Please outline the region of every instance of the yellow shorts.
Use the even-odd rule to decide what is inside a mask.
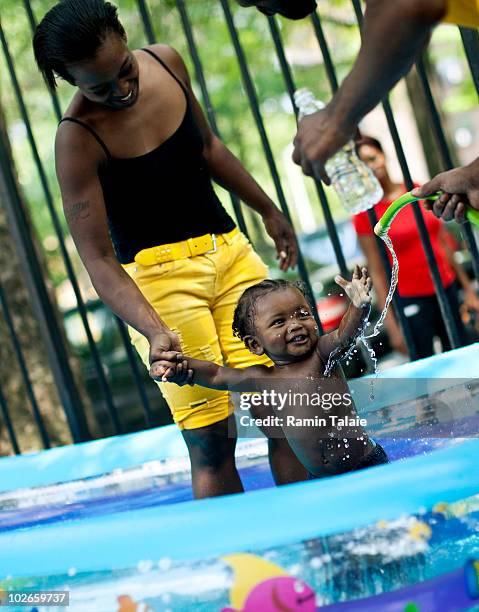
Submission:
[[[445,22],[451,23],[466,27],[475,28],[479,28],[479,0],[448,0],[448,6],[447,13],[444,19]]]
[[[255,356],[247,350],[242,341],[234,337],[232,331],[233,313],[239,298],[246,288],[265,279],[268,274],[268,269],[242,233],[238,232],[232,236],[226,235],[227,242],[219,245],[216,252],[145,267],[134,262],[123,266],[145,296],[171,330],[179,334],[183,353],[192,357],[212,361],[232,367],[246,367],[260,363],[272,364],[268,358]],[[228,393],[207,389],[196,385],[180,387],[170,383],[158,383],[175,421],[181,429],[193,429],[213,424],[224,419],[233,412],[234,407]],[[145,337],[130,327],[129,332],[134,345],[145,364],[149,368],[149,344]]]

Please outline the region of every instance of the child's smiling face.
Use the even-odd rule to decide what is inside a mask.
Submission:
[[[265,353],[276,363],[301,361],[315,349],[318,339],[318,330],[308,302],[300,291],[292,287],[288,287],[283,289],[272,291],[262,296],[256,301],[254,319],[255,334],[244,338],[248,347],[254,354],[261,354]]]

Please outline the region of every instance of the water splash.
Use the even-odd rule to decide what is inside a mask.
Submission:
[[[397,286],[398,280],[399,266],[398,259],[391,240],[389,236],[386,234],[381,236],[380,236],[391,254],[393,264],[391,274],[391,278],[389,290],[386,298],[384,307],[378,320],[375,325],[371,334],[367,335],[364,334],[358,339],[362,342],[369,354],[373,363],[375,376],[377,377],[379,373],[377,361],[374,350],[368,344],[367,340],[378,335],[387,315],[389,307],[391,303]],[[374,399],[374,391],[372,387],[370,399]]]
[[[351,339],[351,343],[349,347],[343,355],[340,354],[346,349],[343,345],[335,348],[330,354],[322,376],[329,377],[337,363],[342,360],[348,360],[356,350],[356,346],[357,340],[361,340],[364,336],[365,331],[368,321],[369,314],[365,317],[355,337]]]
[[[362,342],[366,349],[372,361],[375,375],[379,374],[377,359],[374,349],[369,345],[368,340],[378,335],[387,315],[389,307],[391,303],[398,283],[399,263],[391,240],[387,234],[380,236],[391,253],[393,263],[392,268],[390,285],[383,310],[371,333],[366,336],[366,328],[369,324],[366,319],[362,327],[352,342],[351,346],[345,354],[340,356],[340,354],[345,348],[339,347],[330,353],[324,372],[324,376],[329,377],[336,364],[341,360],[347,359],[352,356],[355,350],[357,341]],[[371,399],[374,399],[374,391],[372,387],[371,392]]]
[[[344,347],[339,346],[330,353],[327,363],[324,370],[323,376],[328,377],[330,376],[334,368],[338,362],[344,359],[348,359],[352,354],[356,345],[354,340],[352,344],[344,355],[341,355],[342,351],[344,351]]]
[[[371,334],[364,337],[367,339],[377,336],[381,327],[383,324],[385,319],[391,302],[398,283],[398,279],[399,265],[397,256],[394,250],[392,242],[389,236],[385,234],[386,235],[380,236],[391,254],[393,264],[392,268],[390,286],[382,313],[377,321]]]

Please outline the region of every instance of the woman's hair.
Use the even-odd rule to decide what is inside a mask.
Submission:
[[[303,283],[299,281],[290,281],[279,279],[267,279],[246,289],[241,296],[235,309],[234,314],[232,327],[234,336],[244,340],[245,336],[255,334],[255,306],[258,300],[265,295],[272,292],[292,288],[299,290],[311,306],[311,300]]]
[[[56,74],[74,85],[74,80],[68,71],[67,65],[93,58],[109,33],[114,33],[126,40],[125,31],[117,16],[117,8],[110,3],[103,0],[62,0],[49,10],[36,28],[33,39],[33,46],[36,61],[49,86],[53,89],[56,87]]]
[[[383,153],[383,148],[379,140],[375,138],[368,136],[363,135],[360,139],[355,142],[355,148],[357,153],[359,154],[359,151],[362,146],[370,146],[375,148]]]

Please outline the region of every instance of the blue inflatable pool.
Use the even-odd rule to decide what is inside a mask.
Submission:
[[[462,610],[474,606],[478,593],[477,574],[479,511],[478,431],[479,405],[479,344],[390,370],[378,378],[363,379],[352,384],[358,408],[393,460],[391,464],[329,479],[273,488],[266,460],[266,442],[261,439],[243,439],[238,446],[238,462],[247,494],[199,501],[191,500],[189,466],[181,436],[173,426],[0,460],[0,590],[8,591],[40,589],[70,592],[70,609],[85,612],[145,610],[327,610]],[[13,610],[50,610],[33,603]]]

